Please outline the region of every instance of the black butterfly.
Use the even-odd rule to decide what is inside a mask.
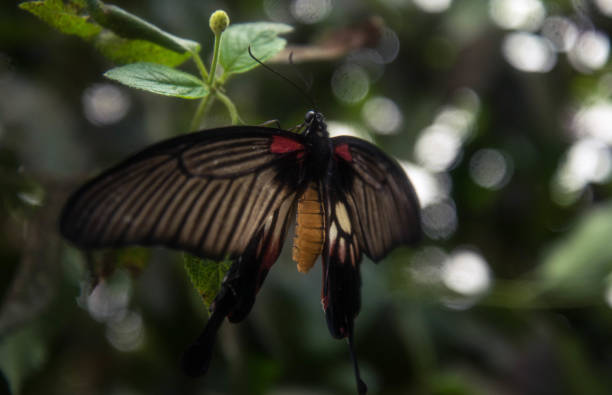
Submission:
[[[203,333],[182,357],[186,373],[194,376],[201,375],[207,371],[217,330],[226,315],[231,323],[242,321],[252,308],[257,292],[279,255],[292,218],[297,210],[297,223],[293,254],[300,271],[307,271],[321,254],[323,269],[322,303],[330,332],[334,338],[347,338],[360,394],[368,389],[361,380],[352,345],[354,320],[360,309],[360,278],[359,265],[364,254],[374,261],[379,261],[396,246],[416,242],[420,236],[420,214],[418,201],[409,180],[398,164],[374,145],[356,138],[345,136],[330,138],[322,114],[310,110],[296,133],[275,128],[252,126],[235,126],[202,131],[170,139],[151,146],[107,171],[82,187],[68,200],[61,217],[61,231],[64,237],[84,249],[133,245],[162,245],[216,260],[228,257],[234,261],[211,307],[212,314]]]

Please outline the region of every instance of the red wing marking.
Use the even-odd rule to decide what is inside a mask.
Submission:
[[[351,153],[350,153],[348,144],[340,144],[334,148],[334,153],[336,156],[341,158],[348,162],[352,162],[353,159]]]
[[[270,145],[270,152],[277,154],[288,153],[298,151],[304,151],[304,146],[300,143],[292,139],[286,137],[280,136],[273,136],[272,141]]]

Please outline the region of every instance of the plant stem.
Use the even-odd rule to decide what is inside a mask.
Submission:
[[[197,109],[191,122],[190,129],[192,131],[196,131],[199,127],[206,110],[211,101],[212,94],[210,93],[204,97],[200,102]]]
[[[208,76],[208,84],[211,88],[213,86],[215,79],[216,68],[218,61],[221,37],[221,32],[215,35],[214,47],[213,58],[211,64],[210,74]]]
[[[225,105],[228,110],[231,120],[232,125],[236,125],[239,121],[242,122],[239,116],[236,108],[234,104],[230,98],[221,92],[220,91],[216,91],[216,95],[219,100]]]
[[[203,63],[198,53],[194,52],[191,52],[192,57],[197,66],[198,69],[202,77],[203,81],[207,81],[209,77],[209,75],[204,64]]]

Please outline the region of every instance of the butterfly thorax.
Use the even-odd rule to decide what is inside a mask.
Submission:
[[[305,121],[306,129],[304,133],[308,148],[308,159],[311,164],[309,167],[308,179],[318,182],[324,180],[328,172],[328,168],[330,164],[332,155],[332,143],[322,114],[314,111],[309,111],[305,117]]]

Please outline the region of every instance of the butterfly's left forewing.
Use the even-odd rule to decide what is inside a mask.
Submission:
[[[61,230],[64,236],[79,246],[87,248],[115,247],[134,244],[149,245],[162,245],[191,252],[199,256],[213,259],[234,258],[240,256],[271,216],[285,206],[293,204],[302,186],[300,182],[303,166],[304,145],[301,136],[274,129],[254,127],[230,127],[195,133],[168,140],[150,147],[112,168],[78,190],[67,202],[61,217]],[[275,236],[281,244],[283,235],[276,232]]]

